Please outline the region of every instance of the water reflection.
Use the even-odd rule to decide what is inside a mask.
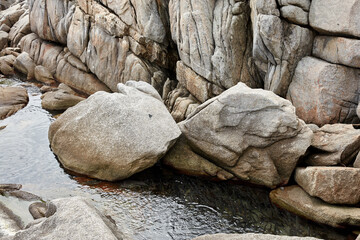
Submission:
[[[24,109],[7,119],[0,121],[0,126],[6,125],[6,129],[0,130],[0,183],[23,183],[23,190],[31,192],[47,199],[79,195],[90,198],[108,215],[114,219],[119,228],[130,239],[190,239],[196,236],[209,233],[241,233],[250,232],[305,236],[311,236],[328,239],[345,239],[345,235],[341,235],[331,228],[310,223],[272,206],[268,197],[268,190],[252,188],[228,183],[215,183],[195,178],[178,175],[158,166],[136,175],[127,180],[115,183],[100,181],[68,174],[61,168],[55,157],[49,148],[48,135],[48,128],[53,118],[49,113],[41,108],[40,93],[38,87],[27,87],[30,97],[30,102]],[[17,79],[7,80],[6,84],[22,84]]]

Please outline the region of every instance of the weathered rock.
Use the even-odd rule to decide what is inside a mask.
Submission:
[[[18,21],[13,25],[9,32],[9,36],[10,44],[11,46],[16,47],[22,38],[26,35],[31,33],[30,25],[29,21],[29,17],[28,12],[24,12],[26,13],[22,14]]]
[[[74,106],[85,99],[85,98],[74,95],[64,90],[60,89],[56,91],[50,91],[44,94],[42,97],[41,105],[44,109],[53,111],[56,110],[65,110],[69,108]]]
[[[180,135],[180,130],[162,102],[160,97],[154,88],[143,82],[129,82],[125,85],[119,84],[119,93],[110,94],[103,92],[99,92],[91,96],[86,100],[69,109],[50,125],[49,138],[53,152],[57,155],[60,161],[67,169],[96,178],[112,181],[126,178],[155,164],[166,152]]]
[[[26,106],[28,102],[28,95],[26,89],[21,87],[1,87],[0,85],[0,119],[3,119],[10,116],[15,113],[19,110]]]
[[[122,239],[121,235],[117,230],[115,224],[109,220],[94,207],[92,205],[88,200],[80,197],[74,197],[72,198],[66,198],[53,200],[50,202],[56,210],[50,217],[48,214],[46,218],[41,218],[29,224],[29,227],[16,233],[12,240],[44,239],[42,240],[59,239],[114,239],[112,240]]]
[[[13,75],[15,74],[14,69],[14,64],[16,57],[12,55],[5,55],[7,56],[0,57],[0,72],[5,75]]]
[[[353,167],[358,168],[360,168],[360,152],[359,152],[353,164]]]
[[[295,69],[299,61],[304,57],[310,55],[314,36],[313,32],[307,28],[301,27],[297,25],[288,23],[280,18],[276,13],[277,9],[275,0],[271,9],[267,8],[268,1],[264,1],[252,0],[252,20],[254,40],[253,41],[253,56],[257,67],[264,81],[264,89],[272,91],[280,96],[285,97],[294,74]]]
[[[360,68],[360,40],[341,37],[322,36],[318,36],[314,39],[313,50],[313,55],[324,60],[332,63],[345,65],[351,67]]]
[[[0,32],[0,50],[2,50],[2,49],[7,47],[8,45],[8,44],[9,38],[8,40],[9,34],[7,32],[1,31]]]
[[[320,126],[332,123],[350,123],[360,121],[356,115],[356,108],[358,104],[360,84],[360,69],[349,68],[344,66],[331,64],[322,60],[311,57],[304,57],[299,63],[297,67],[286,98],[291,101],[296,108],[296,114],[307,123],[313,123]]]
[[[36,219],[37,219],[45,217],[47,209],[46,203],[42,202],[33,202],[29,207],[29,211],[35,220]]]
[[[40,88],[41,93],[45,93],[51,91],[56,91],[58,88],[53,87],[45,85]]]
[[[322,224],[326,224],[337,228],[356,227],[360,227],[360,208],[344,206],[332,205],[321,200],[310,196],[303,190],[299,186],[295,185],[296,186],[291,186],[274,190],[270,192],[270,198],[273,203],[279,207],[289,211],[295,214],[300,216]]]
[[[304,168],[297,168],[295,172],[295,181],[310,195],[314,197],[318,197],[327,202],[333,204],[352,204],[354,205],[360,202],[360,169],[347,167],[308,167]]]
[[[0,53],[0,57],[6,56],[8,55],[12,55],[16,57],[19,55],[20,55],[21,51],[21,49],[20,48],[16,48],[8,47],[6,48],[1,50]]]
[[[197,154],[190,148],[185,137],[181,136],[174,146],[170,150],[164,157],[162,160],[163,164],[177,170],[178,171],[187,175],[216,178],[222,180],[228,180],[234,178],[233,174],[230,173],[210,162],[208,160]]]
[[[281,10],[281,16],[293,23],[301,25],[308,25],[308,13],[301,8],[296,6],[290,5],[286,6],[281,7],[280,12]]]
[[[355,0],[349,0],[345,2],[336,0],[312,0],[311,6],[309,14],[309,18],[310,24],[314,29],[320,32],[335,35],[350,35],[360,37],[360,5],[359,1]]]
[[[0,203],[0,220],[1,218],[0,225],[0,237],[2,238],[4,237],[13,235],[23,227],[22,224],[21,219],[17,216],[8,208],[1,202]],[[6,236],[1,236],[4,235]]]
[[[11,28],[7,25],[5,23],[0,26],[0,31],[3,31],[8,33],[9,32]]]
[[[319,166],[344,165],[348,165],[356,156],[360,150],[360,129],[354,129],[353,125],[341,124],[335,124],[331,125],[325,125],[319,129],[314,131],[314,134],[311,145],[311,150],[309,154],[305,160],[306,164],[315,166]]]
[[[250,89],[244,84],[240,83],[216,97],[201,105],[184,121],[179,124],[182,131],[194,151],[208,158],[215,164],[223,168],[244,181],[273,188],[273,187],[287,183],[300,157],[305,153],[311,142],[312,132],[303,121],[298,119],[295,114],[295,109],[290,102],[277,96],[272,92],[259,89]]]
[[[34,75],[36,80],[44,83],[50,85],[54,84],[56,82],[53,76],[49,70],[47,68],[40,65],[39,65],[35,67],[34,71]]]
[[[0,12],[0,25],[5,24],[9,27],[11,28],[19,19],[24,12],[25,12],[25,8],[23,8],[23,3],[19,3],[12,6],[5,10],[1,11]]]
[[[28,80],[33,79],[34,79],[35,75],[34,73],[36,65],[33,60],[29,55],[27,52],[23,52],[17,57],[14,63],[14,66],[16,70],[26,75]]]
[[[303,10],[308,12],[310,8],[311,1],[309,0],[280,0],[278,1],[281,7],[282,6],[289,6],[294,5],[292,6],[297,6],[303,9]]]
[[[318,238],[307,237],[303,237],[285,236],[266,234],[251,233],[239,234],[225,234],[219,233],[221,234],[206,235],[200,236],[193,239],[194,240],[245,240],[303,240],[301,239],[310,240],[315,240]]]
[[[22,187],[22,185],[20,184],[0,184],[0,191],[16,190],[20,190]]]
[[[252,61],[248,61],[251,55],[251,28],[248,23],[250,18],[250,11],[248,1],[228,1],[188,0],[184,1],[178,0],[170,0],[169,7],[172,38],[177,45],[180,57],[183,63],[190,68],[197,74],[221,88],[227,89],[237,84],[237,82],[243,82],[252,87],[259,87],[263,84],[254,70],[254,66]]]

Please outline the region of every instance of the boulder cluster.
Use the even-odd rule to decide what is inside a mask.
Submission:
[[[0,72],[8,76],[19,72],[28,79],[43,83],[42,107],[49,110],[66,110],[50,127],[49,138],[52,149],[64,167],[78,173],[99,179],[112,181],[124,179],[159,162],[187,174],[208,177],[219,180],[234,180],[274,189],[270,195],[272,201],[277,205],[311,220],[337,227],[360,228],[360,132],[359,127],[360,57],[360,2],[356,0],[217,0],[144,0],[138,1],[110,0],[19,0],[12,3],[0,3],[0,61]],[[0,100],[11,94],[22,101],[0,101],[0,118],[8,116],[25,105],[28,98],[20,91],[0,87]],[[290,181],[296,185],[285,187]],[[15,105],[10,110],[5,105]]]

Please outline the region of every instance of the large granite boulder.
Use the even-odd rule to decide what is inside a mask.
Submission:
[[[349,124],[328,124],[318,129],[313,131],[314,135],[311,146],[311,150],[305,161],[307,165],[320,166],[347,165],[352,162],[360,150],[360,130],[355,128]]]
[[[317,198],[312,197],[305,192],[301,187],[295,185],[291,186],[277,189],[270,192],[270,198],[273,203],[279,207],[289,211],[295,214],[308,219],[322,224],[326,224],[338,228],[342,228],[351,227],[360,228],[360,208],[354,207],[342,206],[336,205],[332,205],[321,200]]]
[[[309,16],[309,21],[311,26],[316,30],[322,33],[333,35],[351,35],[356,37],[360,37],[360,2],[357,0],[349,0],[345,1],[333,0],[313,0],[311,4]]]
[[[278,96],[271,92],[260,89],[252,89],[240,82],[217,97],[213,98],[201,105],[184,121],[178,124],[194,151],[210,160],[215,164],[230,172],[240,179],[254,184],[263,185],[271,188],[287,183],[300,157],[305,153],[311,142],[312,132],[303,121],[297,118],[295,114],[295,109],[290,102]]]
[[[45,217],[41,218],[29,223],[26,229],[19,231],[12,237],[7,238],[10,240],[31,240],[40,239],[44,240],[63,239],[104,239],[115,240],[122,239],[122,234],[117,229],[115,224],[108,219],[92,205],[90,201],[84,198],[78,197],[71,198],[66,198],[53,200],[47,204],[48,208]]]
[[[356,108],[358,104],[360,85],[360,69],[350,68],[345,66],[334,64],[312,57],[304,57],[299,63],[296,68],[294,76],[288,90],[287,97],[293,104],[296,108],[296,114],[307,123],[313,123],[320,126],[331,123],[347,123],[358,122],[359,120],[356,114]]]
[[[180,130],[162,102],[161,98],[154,88],[143,82],[136,82],[130,81],[125,85],[119,84],[118,89],[120,93],[114,93],[98,92],[63,113],[56,121],[51,124],[49,132],[49,138],[52,150],[57,156],[64,167],[78,173],[100,179],[112,181],[126,178],[155,164],[167,151],[181,134]]]
[[[310,195],[314,197],[318,197],[327,202],[333,204],[356,204],[360,202],[360,169],[356,168],[344,167],[308,167],[304,168],[297,168],[295,172],[295,181]]]
[[[29,98],[28,99],[28,94],[25,88],[21,87],[6,87],[0,86],[0,120],[10,116],[27,105]]]

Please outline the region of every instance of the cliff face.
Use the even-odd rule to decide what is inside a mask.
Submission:
[[[358,122],[356,111],[359,96],[360,64],[360,2],[353,0],[344,2],[337,0],[216,0],[157,0],[30,0],[18,2],[9,7],[10,1],[0,2],[3,10],[0,14],[0,30],[4,32],[5,46],[19,47],[30,55],[36,65],[42,65],[49,69],[57,81],[65,83],[90,95],[98,90],[115,91],[117,83],[124,83],[130,80],[150,82],[158,91],[175,119],[180,122],[200,104],[240,82],[244,83],[253,88],[262,87],[290,100],[297,109],[297,115],[309,123],[322,124],[341,122]]]

